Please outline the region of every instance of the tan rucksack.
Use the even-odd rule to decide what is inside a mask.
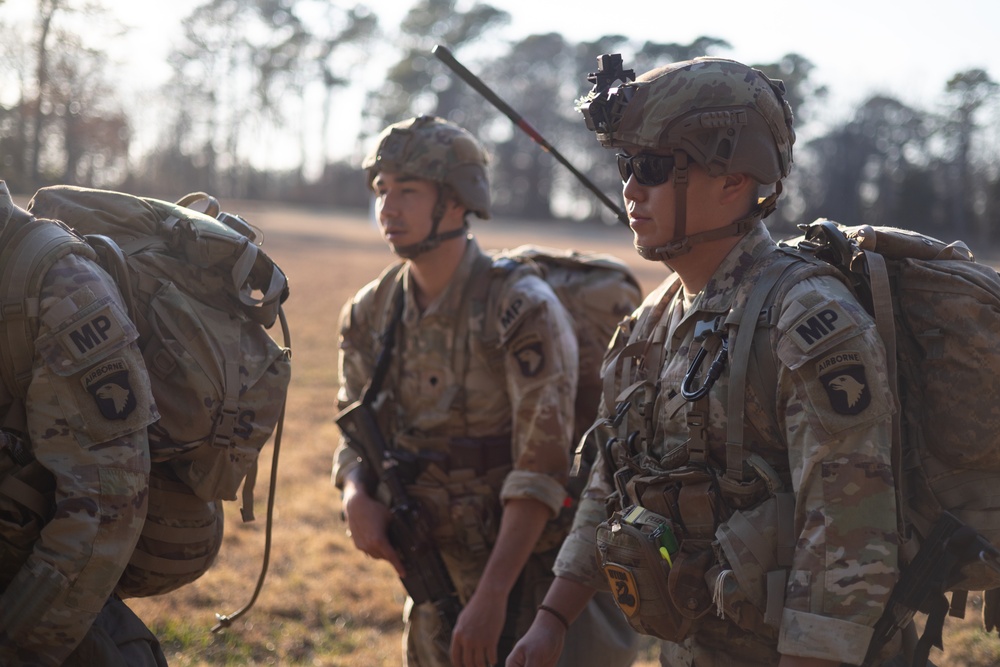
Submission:
[[[947,243],[907,230],[867,226],[847,228],[825,219],[804,227],[806,234],[783,245],[789,251],[827,262],[839,270],[873,318],[887,351],[888,371],[900,409],[893,422],[893,461],[901,533],[903,537],[901,578],[875,634],[869,658],[919,611],[929,614],[926,633],[917,647],[917,662],[925,661],[930,644],[940,645],[940,629],[950,605],[952,615],[963,616],[967,592],[1000,588],[1000,496],[1000,414],[995,403],[1000,391],[1000,278],[995,269],[977,262],[963,242]],[[750,375],[758,396],[774,397],[772,371]],[[730,356],[730,373],[748,361]],[[754,285],[755,290],[769,290],[769,285]],[[951,603],[944,595],[952,591]]]
[[[288,333],[280,305],[288,295],[285,275],[254,242],[255,232],[240,218],[218,211],[217,201],[198,192],[176,204],[109,191],[61,186],[39,189],[27,208],[38,219],[24,226],[2,255],[4,303],[31,303],[50,264],[67,251],[94,254],[117,283],[140,334],[139,341],[161,418],[148,429],[152,462],[149,510],[140,540],[117,589],[123,597],[163,594],[197,578],[210,567],[221,544],[223,525],[222,500],[234,500],[243,483],[243,520],[253,520],[253,489],[259,452],[280,424],[290,373]],[[4,381],[15,396],[23,396],[32,363],[35,322],[30,318],[0,321],[0,332],[6,344],[0,348],[0,365]],[[286,345],[278,345],[265,331],[280,318]],[[58,220],[74,232],[48,220]]]
[[[509,271],[520,265],[529,265],[536,268],[572,317],[578,343],[579,371],[575,409],[576,423],[574,437],[577,442],[595,420],[602,393],[601,366],[610,341],[618,325],[638,307],[642,298],[641,287],[631,270],[619,259],[611,255],[550,248],[534,245],[523,245],[513,249],[493,252],[494,270]],[[485,326],[484,330],[494,332],[499,329],[495,326]],[[496,308],[489,308],[486,312],[495,312]],[[498,295],[489,295],[494,301]]]

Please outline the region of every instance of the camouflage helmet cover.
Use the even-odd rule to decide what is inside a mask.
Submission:
[[[704,57],[667,65],[648,72],[610,92],[594,91],[580,105],[604,147],[631,147],[648,150],[681,149],[713,175],[729,173],[747,173],[763,184],[775,183],[789,174],[795,137],[790,106],[784,98],[784,84],[779,80],[771,80],[758,70],[732,60]],[[591,116],[602,120],[595,124]]]
[[[490,187],[487,167],[488,157],[480,143],[466,130],[446,120],[432,116],[419,116],[388,126],[379,136],[376,147],[363,161],[362,166],[367,172],[369,187],[379,171],[387,171],[445,184],[454,191],[462,205],[483,219],[490,219]]]

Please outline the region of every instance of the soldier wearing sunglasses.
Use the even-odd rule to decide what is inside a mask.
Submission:
[[[861,663],[898,574],[895,496],[890,461],[892,401],[886,370],[886,353],[870,318],[838,276],[815,263],[788,259],[761,222],[774,210],[792,162],[792,114],[781,83],[731,59],[703,58],[667,65],[634,78],[617,56],[601,56],[593,90],[579,105],[588,125],[604,146],[615,150],[636,251],[646,260],[661,262],[673,272],[621,326],[604,361],[605,401],[592,435],[600,452],[570,535],[556,560],[556,577],[532,626],[512,652],[507,667],[547,667],[558,657],[567,625],[595,590],[610,590],[633,628],[661,639],[661,663],[669,666],[767,665],[820,667]],[[776,268],[784,270],[774,289],[753,289]],[[882,664],[899,649],[898,643],[871,657],[869,664]],[[750,348],[749,363],[737,368],[730,350]]]

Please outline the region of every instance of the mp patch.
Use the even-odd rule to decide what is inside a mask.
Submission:
[[[820,345],[830,340],[836,335],[856,325],[855,321],[843,308],[839,303],[832,301],[818,308],[811,310],[801,317],[789,328],[788,333],[791,338],[804,353],[809,353]]]
[[[536,377],[545,367],[545,349],[543,341],[537,334],[530,334],[515,341],[512,346],[512,353],[519,366],[521,372],[524,377]]]
[[[62,346],[70,355],[74,359],[78,361],[117,345],[125,338],[125,332],[113,309],[108,305],[87,317],[82,318],[60,334],[60,341]]]
[[[100,413],[109,420],[125,420],[137,407],[136,397],[130,383],[130,370],[126,361],[119,357],[101,363],[86,372],[81,380],[84,387],[93,398]]]
[[[833,410],[839,414],[852,416],[859,414],[869,407],[872,399],[861,354],[855,351],[842,351],[830,355],[816,363],[817,375],[826,392]]]
[[[506,336],[521,320],[525,311],[525,305],[523,297],[516,297],[504,310],[500,317],[500,328],[502,336]]]

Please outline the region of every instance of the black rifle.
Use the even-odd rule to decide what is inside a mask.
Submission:
[[[915,646],[911,664],[920,667],[927,665],[931,645],[943,650],[943,624],[950,605],[945,595],[951,578],[963,564],[978,561],[989,562],[997,559],[997,550],[978,533],[946,511],[943,511],[911,562],[902,569],[900,577],[893,589],[885,610],[874,628],[874,633],[863,666],[871,665],[878,656],[879,651],[891,640],[894,634],[907,626],[918,611],[928,615],[923,634]]]
[[[400,555],[406,574],[401,580],[407,592],[416,604],[432,602],[438,610],[441,623],[440,639],[446,652],[455,623],[462,608],[453,583],[433,540],[429,523],[420,506],[411,499],[405,488],[400,463],[387,446],[378,425],[373,409],[363,401],[357,401],[341,412],[335,420],[351,447],[360,455],[372,477],[385,486],[390,498],[390,522],[388,528],[388,540]]]
[[[349,446],[357,452],[366,467],[369,493],[374,497],[379,484],[383,484],[389,496],[390,521],[388,527],[388,539],[401,558],[406,574],[401,580],[408,594],[416,604],[431,602],[437,609],[440,621],[440,631],[435,639],[445,653],[449,652],[451,635],[462,607],[454,585],[433,540],[429,523],[422,509],[407,493],[401,469],[403,452],[395,452],[387,445],[372,407],[388,369],[397,326],[401,318],[403,307],[402,289],[397,277],[393,313],[381,337],[382,347],[370,381],[362,399],[351,404],[337,415],[334,420],[345,437]]]

